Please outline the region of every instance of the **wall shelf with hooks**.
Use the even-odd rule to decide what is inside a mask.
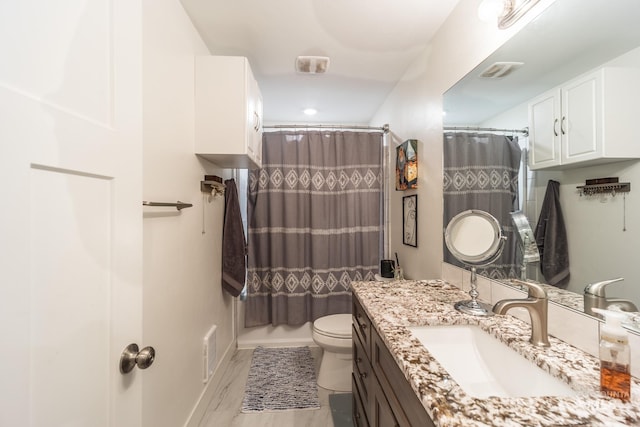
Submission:
[[[216,180],[208,179],[204,179],[206,180],[201,181],[201,192],[205,193],[209,193],[213,196],[224,195],[226,186],[223,183]]]
[[[202,235],[206,234],[205,209],[206,204],[205,201],[206,200],[210,203],[214,200],[220,196],[224,197],[226,186],[223,182],[222,178],[216,175],[205,175],[203,180],[200,183],[200,187],[202,194],[203,199],[202,208]]]
[[[588,196],[601,195],[601,201],[605,201],[607,193],[613,197],[615,197],[617,193],[622,193],[623,216],[622,222],[623,224],[622,231],[626,231],[626,193],[630,193],[631,186],[629,182],[620,183],[618,177],[610,177],[606,178],[587,179],[584,186],[577,186],[580,196]]]
[[[608,193],[614,196],[617,193],[626,193],[630,192],[630,183],[625,183],[613,182],[611,183],[593,184],[589,184],[577,187],[581,195],[589,196],[599,194],[606,194]]]

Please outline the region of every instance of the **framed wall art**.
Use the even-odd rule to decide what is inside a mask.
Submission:
[[[418,188],[417,181],[418,171],[417,140],[409,139],[396,147],[396,190],[402,191],[405,190]]]
[[[403,234],[403,244],[410,246],[417,247],[417,195],[403,196],[403,228],[402,226]]]

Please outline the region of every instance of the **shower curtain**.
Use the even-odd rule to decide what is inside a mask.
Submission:
[[[469,209],[476,209],[488,212],[498,220],[507,238],[502,254],[493,264],[477,269],[478,273],[491,278],[501,279],[509,277],[519,277],[521,265],[515,258],[517,245],[514,227],[509,213],[518,209],[518,175],[521,158],[521,150],[516,137],[512,138],[505,135],[452,132],[444,134],[444,154],[443,158],[444,176],[444,229],[455,215]],[[452,265],[465,266],[452,255],[444,245],[444,260]]]
[[[249,221],[248,278],[245,317],[245,327],[265,325],[300,325],[326,315],[351,312],[351,281],[374,280],[381,254],[383,172],[382,167],[382,132],[307,131],[297,132],[267,132],[263,136],[263,167],[250,172],[248,210]]]

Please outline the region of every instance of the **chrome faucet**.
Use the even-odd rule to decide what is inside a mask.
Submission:
[[[585,313],[601,318],[602,316],[592,311],[592,308],[598,308],[609,309],[613,306],[622,311],[637,312],[638,310],[637,306],[630,300],[617,298],[607,298],[605,288],[610,284],[624,280],[624,278],[617,278],[615,279],[607,280],[590,284],[587,285],[584,290],[584,309]]]
[[[528,288],[528,294],[526,299],[506,299],[499,301],[494,305],[493,310],[494,314],[504,315],[509,310],[516,307],[521,307],[528,310],[531,320],[531,329],[532,329],[530,341],[533,345],[544,347],[550,346],[548,339],[547,325],[548,319],[548,301],[546,292],[543,287],[537,284],[514,279],[513,281]]]

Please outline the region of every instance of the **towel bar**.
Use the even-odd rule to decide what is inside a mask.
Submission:
[[[144,201],[142,202],[143,206],[165,207],[175,207],[179,211],[185,208],[188,208],[193,206],[192,204],[179,201],[175,202],[176,203],[166,202],[154,202]]]

